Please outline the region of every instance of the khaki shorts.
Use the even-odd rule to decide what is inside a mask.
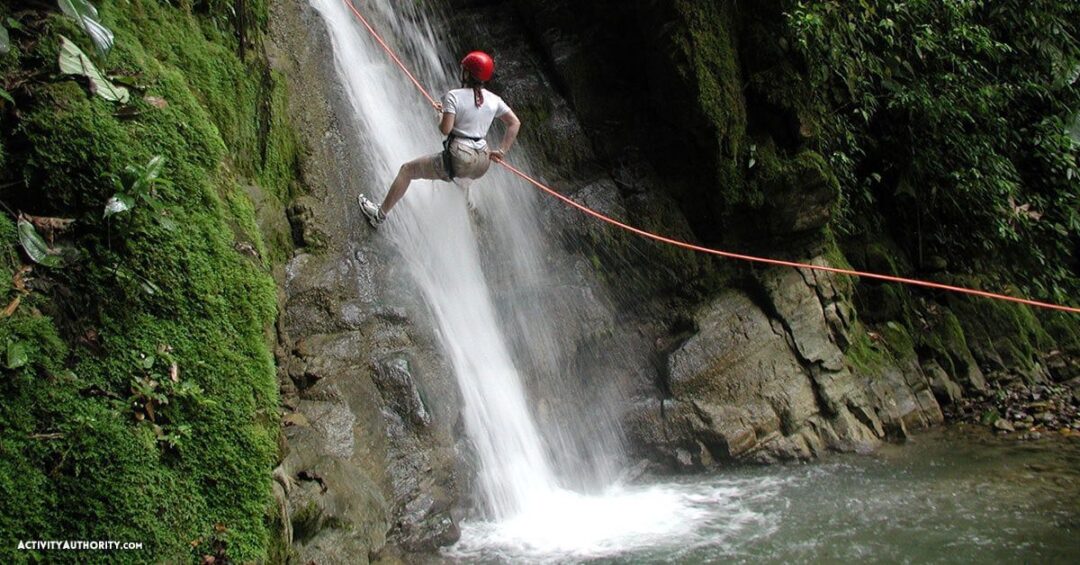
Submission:
[[[456,178],[463,178],[476,179],[482,177],[487,171],[491,163],[488,149],[475,149],[455,139],[450,146],[450,152]],[[443,155],[441,151],[422,159],[421,169],[422,178],[440,179],[446,181],[450,181],[449,175],[444,166]]]

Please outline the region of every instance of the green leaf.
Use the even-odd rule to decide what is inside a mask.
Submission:
[[[149,295],[153,296],[161,292],[161,287],[148,280],[144,279],[140,282],[140,286],[143,291]]]
[[[90,81],[90,91],[107,100],[123,103],[128,103],[130,96],[127,89],[113,84],[106,79],[81,49],[65,37],[61,36],[61,46],[59,58],[59,66],[61,71],[66,74],[86,76]]]
[[[103,218],[107,218],[113,215],[127,211],[134,207],[134,201],[132,197],[121,193],[117,193],[106,202]]]
[[[132,184],[132,191],[137,193],[145,199],[149,204],[152,200],[152,196],[148,191],[156,182],[164,182],[164,180],[159,178],[165,162],[165,156],[158,155],[153,157],[145,166],[139,165],[128,165],[125,170],[136,177]]]
[[[159,217],[159,222],[162,227],[168,231],[173,232],[179,227],[176,221],[166,217]]]
[[[57,4],[63,13],[78,22],[80,26],[90,37],[95,46],[103,55],[108,53],[114,43],[114,33],[100,23],[98,13],[95,7],[86,0],[58,0]]]
[[[37,232],[33,225],[28,221],[20,217],[18,220],[18,231],[21,245],[28,257],[36,263],[49,267],[58,267],[60,264],[60,257],[51,253],[45,241]]]
[[[161,155],[158,155],[151,158],[146,167],[144,178],[147,181],[151,181],[156,180],[159,176],[165,161],[165,157]]]
[[[22,24],[17,20],[8,16],[5,20],[7,27],[12,29],[22,31],[24,28]]]
[[[144,369],[148,369],[152,368],[157,358],[153,355],[150,355],[141,360],[141,367]]]
[[[14,100],[8,92],[2,88],[0,88],[0,98],[6,100],[13,105],[15,105],[15,101]]]
[[[23,342],[9,342],[7,346],[5,367],[9,369],[16,369],[24,366],[29,362],[29,358],[26,346]]]
[[[0,54],[5,54],[10,52],[10,40],[8,32],[6,28],[0,25]]]

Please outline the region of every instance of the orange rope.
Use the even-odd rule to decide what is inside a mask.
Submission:
[[[378,43],[397,65],[407,76],[425,98],[430,102],[433,107],[438,108],[439,104],[426,90],[399,58],[389,45],[383,39],[363,15],[356,9],[351,0],[344,0],[345,4],[366,28]]]
[[[936,289],[1022,304],[1030,306],[1072,313],[1080,313],[1080,308],[1022,298],[970,288],[956,286],[922,280],[861,271],[739,254],[700,246],[652,233],[616,220],[576,202],[533,178],[500,158],[494,158],[498,163],[508,170],[546,193],[595,218],[638,235],[660,242],[694,251],[743,261],[826,272]],[[406,74],[422,94],[435,106],[435,101],[421,85],[362,15],[355,9],[350,0],[343,0],[383,48]]]
[[[598,219],[644,237],[672,245],[699,252],[721,256],[727,258],[751,262],[813,270],[880,280],[962,293],[1073,313],[1080,313],[1080,308],[1076,308],[974,289],[921,280],[833,267],[773,259],[734,253],[700,246],[651,233],[611,218],[580,204],[544,185],[508,163],[498,158],[499,163],[513,173],[558,199]]]

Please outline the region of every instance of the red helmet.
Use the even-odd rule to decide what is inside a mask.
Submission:
[[[494,73],[494,62],[491,56],[482,51],[472,51],[465,56],[461,61],[461,65],[473,78],[482,82],[486,82],[490,80]]]

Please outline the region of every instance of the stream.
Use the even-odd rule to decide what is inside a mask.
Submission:
[[[620,493],[613,493],[587,517],[569,501],[566,513],[517,518],[517,522],[465,524],[462,541],[444,550],[441,561],[467,563],[704,563],[727,562],[780,563],[796,562],[985,563],[1076,563],[1080,550],[1080,441],[1056,439],[1026,442],[997,438],[982,430],[958,427],[920,435],[903,445],[886,445],[873,455],[835,455],[817,463],[729,469],[715,474],[687,476],[624,489],[622,496],[635,492],[640,505],[627,508],[617,503]],[[625,528],[636,516],[652,524],[633,531]]]

